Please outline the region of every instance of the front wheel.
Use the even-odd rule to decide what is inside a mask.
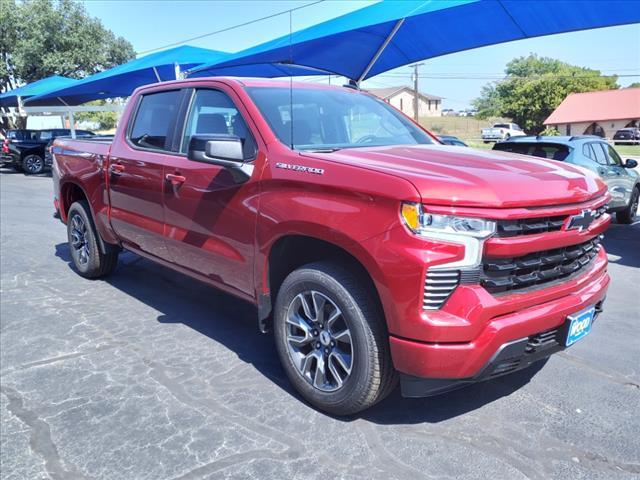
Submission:
[[[629,224],[633,223],[637,215],[638,208],[639,204],[640,194],[640,188],[636,187],[633,191],[630,200],[629,205],[623,210],[616,213],[616,218],[619,223],[625,224]]]
[[[112,272],[116,268],[118,257],[118,252],[102,253],[98,244],[98,234],[91,216],[89,205],[86,201],[79,201],[72,204],[69,210],[67,221],[68,241],[73,263],[76,269],[81,276],[92,279],[103,277]]]
[[[361,278],[340,266],[325,261],[307,265],[291,273],[284,281],[278,293],[274,315],[274,335],[279,356],[288,377],[295,388],[308,402],[320,409],[336,415],[349,415],[368,408],[388,395],[395,385],[397,376],[392,366],[384,317],[372,291]]]
[[[31,154],[26,156],[25,156],[22,162],[22,169],[26,175],[40,174],[44,171],[45,167],[45,163],[43,158],[38,155]]]

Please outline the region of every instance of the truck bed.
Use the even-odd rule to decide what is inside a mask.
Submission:
[[[113,136],[98,136],[94,137],[89,137],[73,139],[71,138],[59,138],[55,140],[53,145],[55,153],[66,155],[72,152],[77,153],[85,153],[101,155],[108,155],[113,141]],[[57,146],[60,151],[55,152]]]

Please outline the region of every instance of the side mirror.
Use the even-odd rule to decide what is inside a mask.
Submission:
[[[624,164],[624,167],[627,168],[635,168],[638,166],[638,162],[636,160],[632,159],[627,159]]]
[[[189,144],[187,157],[189,160],[223,166],[231,170],[235,177],[239,180],[245,180],[249,178],[253,170],[253,165],[245,163],[243,159],[243,146],[240,138],[234,135],[214,134],[199,134],[191,137]]]

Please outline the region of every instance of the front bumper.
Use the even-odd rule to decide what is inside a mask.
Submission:
[[[590,270],[563,284],[534,292],[512,295],[521,298],[519,302],[507,301],[510,305],[509,313],[493,314],[495,311],[489,303],[491,296],[476,297],[475,308],[491,316],[481,327],[473,338],[467,341],[417,341],[390,335],[390,342],[392,357],[397,370],[408,375],[426,378],[455,379],[471,379],[477,376],[501,347],[508,343],[562,326],[568,316],[592,305],[596,305],[604,299],[611,279],[606,271],[606,254],[602,249]],[[464,295],[466,287],[460,287],[454,295],[463,294],[459,299],[463,304],[472,298]],[[551,300],[543,301],[550,291],[565,292]],[[440,317],[444,321],[442,314],[432,315],[432,321]],[[483,287],[468,287],[474,291]],[[480,298],[484,297],[485,301],[476,302]]]
[[[518,371],[529,367],[534,363],[547,358],[553,354],[566,349],[566,340],[568,332],[569,320],[565,319],[559,326],[502,344],[494,353],[487,363],[474,376],[466,378],[426,378],[400,373],[402,395],[409,398],[434,396],[472,384],[492,379]],[[592,321],[594,323],[603,310],[604,298],[595,304],[595,314]]]

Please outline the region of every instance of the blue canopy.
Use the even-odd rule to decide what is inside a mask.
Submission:
[[[129,96],[137,87],[148,84],[176,79],[175,65],[179,66],[182,71],[206,62],[219,61],[229,54],[223,52],[189,46],[180,46],[174,48],[154,53],[90,76],[76,82],[72,85],[54,90],[31,98],[25,103],[29,106],[45,105],[47,106],[64,104],[69,105],[76,105],[98,99]]]
[[[225,74],[240,66],[290,63],[340,75],[359,81],[407,64],[452,53],[505,42],[559,33],[640,22],[640,8],[637,0],[622,0],[614,2],[587,0],[539,0],[535,1],[511,0],[425,0],[419,1],[384,1],[228,56],[197,67],[188,72],[189,77]],[[294,75],[304,74],[304,70],[292,71]]]
[[[77,82],[77,81],[66,77],[58,76],[52,76],[31,83],[4,93],[0,94],[0,107],[18,107],[18,97],[25,99],[34,96],[39,95],[68,86]]]

